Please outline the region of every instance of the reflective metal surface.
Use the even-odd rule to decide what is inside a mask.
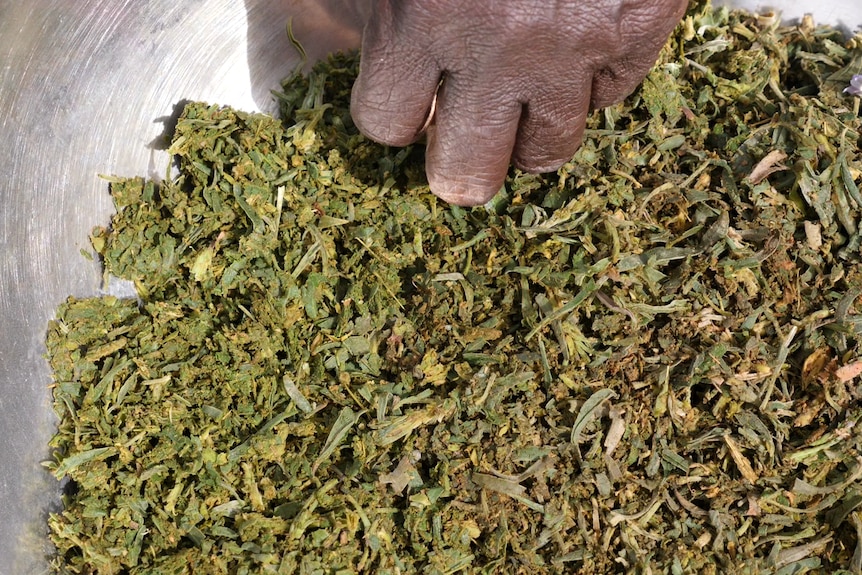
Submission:
[[[97,174],[161,176],[167,165],[161,136],[179,100],[199,99],[251,110],[271,110],[270,92],[298,61],[284,34],[287,18],[293,16],[295,31],[313,59],[335,48],[357,45],[362,12],[351,0],[155,0],[77,0],[73,2],[0,0],[0,275],[0,572],[18,575],[47,572],[50,548],[45,535],[45,516],[59,504],[60,487],[39,465],[48,457],[47,444],[55,424],[50,405],[50,377],[43,355],[46,324],[56,307],[67,295],[93,295],[102,287],[98,270],[79,253],[89,249],[87,235],[92,226],[108,224],[111,208],[106,185]],[[790,17],[812,9],[821,18],[851,29],[862,23],[859,0],[801,1],[748,3],[788,8]]]
[[[79,253],[89,249],[88,232],[93,226],[108,224],[111,208],[106,185],[97,174],[163,175],[169,160],[158,149],[165,122],[181,99],[199,99],[251,110],[272,108],[270,91],[299,61],[285,34],[288,17],[293,15],[295,32],[313,58],[329,49],[359,44],[355,13],[345,2],[305,2],[294,0],[152,0],[148,2],[101,0],[0,2],[0,280],[0,573],[21,574],[46,572],[49,550],[43,525],[47,511],[58,506],[60,486],[41,468],[55,423],[50,405],[49,374],[43,355],[46,324],[56,307],[67,295],[91,295],[100,288],[100,272]]]
[[[834,25],[849,33],[858,30],[862,23],[862,4],[857,0],[713,0],[713,4],[734,6],[748,9],[757,12],[772,10],[779,12],[785,20],[795,21],[807,14],[814,15],[816,23]]]

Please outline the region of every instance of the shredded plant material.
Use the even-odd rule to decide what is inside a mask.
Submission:
[[[427,191],[420,147],[389,150],[359,136],[348,114],[357,56],[338,56],[284,82],[281,120],[200,103],[186,106],[171,144],[179,174],[169,182],[113,178],[110,184],[118,215],[91,240],[108,273],[134,282],[140,299],[68,299],[47,332],[59,431],[53,440],[55,476],[68,479],[65,508],[49,519],[57,573],[241,574],[862,573],[862,386],[860,229],[862,168],[860,99],[844,90],[862,70],[862,35],[851,39],[805,20],[797,26],[695,2],[640,90],[623,104],[593,114],[582,149],[559,173],[540,176],[512,172],[501,194],[484,207],[466,209],[444,205]]]

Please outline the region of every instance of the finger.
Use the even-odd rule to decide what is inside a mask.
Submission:
[[[654,65],[665,42],[683,15],[688,4],[687,0],[662,0],[627,4],[621,18],[619,29],[623,32],[619,45],[625,47],[624,52],[611,60],[606,66],[596,71],[593,79],[592,100],[591,104],[595,109],[615,104],[623,100],[635,90]]]
[[[655,62],[655,58],[647,60],[639,58],[623,58],[604,68],[597,71],[593,77],[591,105],[593,109],[598,109],[619,103],[635,91],[649,72]]]
[[[364,33],[360,63],[360,70],[351,94],[351,114],[359,130],[371,139],[388,145],[403,146],[414,142],[419,135],[431,106],[441,73],[435,62],[429,57],[430,51],[421,48],[421,43],[410,39],[395,25],[396,13],[390,1],[378,2]]]
[[[590,100],[590,84],[586,81],[578,81],[573,79],[566,87],[538,95],[524,106],[512,159],[513,164],[520,169],[528,172],[537,173],[554,171],[571,159],[582,141]]]
[[[489,200],[501,189],[506,176],[517,132],[521,106],[516,100],[500,100],[499,95],[506,96],[506,90],[499,90],[493,95],[476,93],[474,81],[464,86],[458,77],[447,77],[439,90],[434,123],[429,126],[426,153],[426,171],[431,191],[446,202],[463,206],[481,205]]]

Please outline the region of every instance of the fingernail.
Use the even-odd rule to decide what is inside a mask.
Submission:
[[[432,193],[447,203],[465,207],[469,207],[481,205],[486,203],[498,193],[500,187],[489,189],[486,181],[478,186],[452,180],[440,180],[429,175],[429,185]]]
[[[436,87],[428,113],[424,122],[417,135],[423,135],[429,128],[434,120],[439,92],[445,77],[441,77]]]

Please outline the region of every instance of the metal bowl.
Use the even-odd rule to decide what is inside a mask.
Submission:
[[[293,18],[295,32],[313,60],[332,50],[357,46],[365,0],[206,0],[131,2],[84,0],[73,2],[0,0],[0,133],[5,134],[0,153],[0,388],[0,572],[19,574],[47,572],[51,548],[46,536],[46,514],[59,508],[61,487],[40,465],[50,456],[46,445],[57,424],[51,408],[50,375],[43,356],[46,325],[57,305],[69,295],[88,296],[104,288],[98,268],[79,253],[89,250],[88,233],[94,226],[108,224],[112,206],[101,174],[163,176],[169,161],[162,149],[179,102],[186,99],[210,101],[249,110],[272,111],[270,91],[299,61],[284,32],[288,18]],[[778,0],[769,3],[736,1],[754,10],[767,3],[793,19],[810,10],[822,21],[840,25],[849,30],[862,23],[862,8],[857,0],[808,1]]]

